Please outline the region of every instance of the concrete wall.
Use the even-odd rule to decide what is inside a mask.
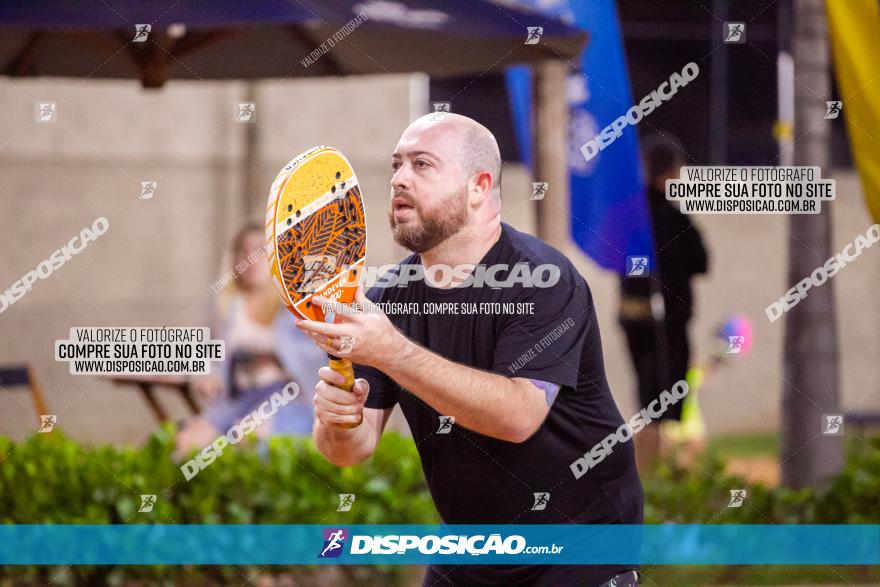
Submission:
[[[133,82],[46,80],[0,80],[0,171],[4,180],[0,186],[0,289],[4,290],[100,215],[110,219],[109,231],[0,315],[0,364],[28,362],[34,365],[52,411],[66,431],[85,441],[140,442],[154,425],[150,412],[133,389],[116,387],[93,377],[68,375],[67,365],[53,360],[53,342],[66,337],[70,326],[200,325],[230,236],[246,216],[261,219],[267,189],[276,171],[296,154],[318,143],[336,146],[350,157],[365,191],[371,232],[368,263],[396,262],[406,253],[391,241],[386,219],[390,153],[404,127],[427,105],[423,76],[385,76],[326,80],[207,84],[176,82],[157,92],[143,91]],[[734,311],[750,315],[756,324],[754,350],[748,358],[721,372],[701,397],[711,433],[776,430],[779,417],[782,323],[768,324],[762,309],[791,286],[785,282],[787,235],[785,216],[705,216],[696,218],[712,255],[713,273],[697,285],[697,317],[691,326],[696,359],[707,356],[714,325]],[[845,407],[879,407],[880,306],[871,302],[880,278],[879,251],[871,250],[835,277]],[[611,385],[625,415],[635,410],[634,386],[622,336],[616,323],[617,281],[572,247],[567,251],[591,284],[596,300]],[[835,252],[870,225],[854,175],[841,174],[834,205]],[[504,218],[519,229],[534,230],[529,173],[515,164],[504,169]],[[0,395],[0,434],[21,438],[35,429],[35,422],[27,393],[2,391]],[[246,191],[242,163],[247,125],[234,122],[235,104],[252,94],[257,105],[257,160],[254,186]],[[49,125],[33,122],[34,101],[58,102],[58,121]],[[159,181],[155,198],[138,200],[141,180]],[[177,419],[187,410],[168,392],[161,397]]]
[[[711,340],[717,327],[731,313],[748,315],[754,325],[754,342],[750,353],[716,372],[699,396],[709,434],[778,431],[781,409],[782,362],[784,318],[770,324],[763,309],[795,284],[787,283],[788,217],[773,215],[701,215],[694,217],[710,255],[710,274],[696,281],[695,317],[690,326],[693,363],[703,361],[715,350]],[[875,293],[880,282],[880,251],[875,247],[867,251],[822,287],[835,287],[841,379],[841,403],[844,410],[867,409],[880,411],[880,331],[880,310]],[[617,280],[575,251],[572,256],[589,282],[596,297],[609,379],[625,414],[635,410],[635,385],[623,336],[615,321]],[[828,205],[833,217],[833,254],[838,252],[858,234],[863,234],[873,222],[869,219],[857,175],[851,172],[831,173],[837,182],[837,200]]]

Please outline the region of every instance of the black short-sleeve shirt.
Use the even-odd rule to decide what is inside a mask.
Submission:
[[[413,434],[430,491],[443,521],[450,524],[559,524],[642,523],[642,489],[635,469],[632,443],[616,445],[612,454],[581,478],[575,479],[569,465],[624,423],[606,382],[599,331],[589,286],[565,256],[542,241],[502,224],[501,235],[479,264],[489,268],[503,263],[508,269],[497,271],[484,287],[467,286],[444,289],[431,286],[423,280],[409,281],[405,287],[372,287],[367,294],[372,301],[383,304],[392,323],[410,339],[451,361],[507,377],[533,379],[558,384],[562,387],[543,424],[535,434],[520,444],[492,438],[453,424],[450,430],[440,431],[442,414],[374,368],[355,366],[356,376],[366,379],[371,385],[366,407],[387,409],[399,403]],[[523,567],[475,567],[464,565],[455,568],[456,577],[464,583],[503,580],[507,583],[531,579],[539,569]],[[573,577],[597,584],[630,567],[584,567]],[[535,275],[545,285],[553,276],[548,266],[558,267],[558,281],[550,287],[525,287],[523,275]],[[550,493],[545,509],[534,509],[536,492]],[[570,579],[572,569],[547,567],[544,574],[565,572]],[[420,264],[419,255],[410,255],[402,264]],[[490,284],[507,281],[514,286],[493,288]]]

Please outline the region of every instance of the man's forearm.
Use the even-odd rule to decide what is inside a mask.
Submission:
[[[380,367],[392,379],[443,415],[454,416],[456,423],[482,434],[513,442],[521,442],[531,435],[547,414],[548,407],[541,391],[522,381],[516,381],[497,374],[483,371],[459,364],[444,358],[403,337],[401,351],[394,361]]]
[[[316,419],[313,428],[313,437],[317,448],[330,462],[340,467],[358,464],[370,456],[373,450],[372,440],[369,427],[365,421],[359,426],[355,428],[347,428],[325,425]]]

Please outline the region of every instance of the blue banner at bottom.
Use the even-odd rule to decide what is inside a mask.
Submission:
[[[340,526],[302,525],[0,525],[0,565],[111,564],[148,565],[156,564],[257,565],[284,564],[525,564],[770,565],[880,565],[880,525],[661,525],[358,525]]]

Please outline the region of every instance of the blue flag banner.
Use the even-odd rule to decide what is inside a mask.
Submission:
[[[627,112],[633,103],[615,0],[567,1],[519,0],[519,4],[587,30],[590,36],[586,50],[569,77],[566,92],[570,107],[568,158],[572,238],[582,250],[604,268],[624,275],[627,257],[646,257],[648,266],[654,267],[652,231],[639,155],[638,138],[635,127],[627,126],[614,142],[588,159],[581,148],[602,130]],[[510,68],[506,73],[513,116],[523,155],[522,160],[531,162],[531,109],[528,75],[522,68]]]
[[[519,154],[519,160],[531,169],[534,169],[531,136],[531,122],[532,118],[531,99],[531,86],[532,78],[530,66],[520,65],[505,69],[505,83],[510,104],[512,123],[517,140],[517,146]]]
[[[138,525],[0,525],[0,565],[114,564],[136,565],[155,564],[290,565],[311,564],[530,564],[765,565],[880,565],[880,525],[547,525],[360,525],[338,526],[306,525]]]

